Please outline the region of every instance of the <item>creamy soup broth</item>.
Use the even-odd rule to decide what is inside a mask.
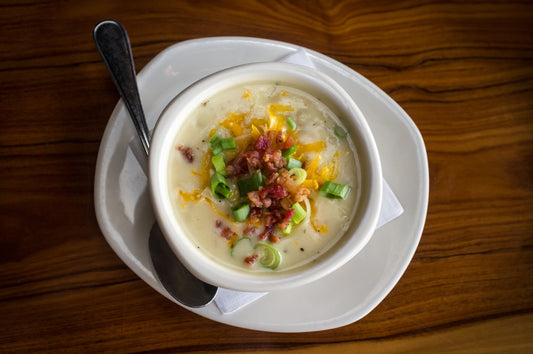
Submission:
[[[215,260],[228,266],[246,271],[261,272],[283,271],[311,262],[333,245],[346,232],[357,203],[359,170],[353,145],[340,120],[319,100],[295,88],[279,85],[262,83],[232,88],[202,103],[184,123],[175,139],[169,162],[169,187],[175,215],[183,229],[196,247]],[[253,150],[260,136],[270,136],[272,151],[277,147],[282,151],[293,141],[297,151],[290,156],[301,163],[306,173],[305,180],[299,186],[299,191],[305,188],[309,191],[307,198],[299,203],[306,212],[305,218],[298,224],[293,223],[290,233],[286,234],[278,227],[273,227],[266,236],[261,234],[265,231],[265,213],[253,223],[250,218],[240,223],[234,220],[231,208],[250,199],[239,196],[239,189],[236,180],[250,177],[249,172],[239,176],[225,176],[232,193],[229,197],[222,199],[214,195],[209,181],[215,170],[212,160],[213,152],[209,141],[215,134],[222,139],[235,138],[236,148],[221,152],[227,167],[246,148]],[[326,197],[319,190],[327,180],[352,188],[346,199]],[[276,267],[264,267],[259,259],[264,256],[262,247],[257,247],[256,243],[265,243],[275,248],[281,257]],[[274,173],[265,168],[263,183]],[[281,175],[287,168],[274,169]],[[282,207],[278,214],[287,213]],[[294,200],[287,196],[288,203]],[[258,214],[260,208],[255,207]]]

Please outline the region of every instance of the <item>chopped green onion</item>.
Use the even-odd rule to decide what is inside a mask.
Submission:
[[[222,151],[231,150],[236,148],[236,142],[234,137],[229,138],[221,139],[217,132],[216,134],[212,136],[209,140],[210,146],[212,151],[214,155],[219,155]]]
[[[290,176],[293,180],[296,185],[298,185],[304,182],[307,176],[307,174],[305,170],[301,168],[297,167],[296,167],[289,170],[290,174]]]
[[[283,152],[282,155],[283,157],[287,158],[289,157],[296,152],[297,148],[296,145],[293,145],[293,146]]]
[[[233,258],[234,257],[244,258],[250,255],[253,251],[252,242],[250,238],[248,237],[243,237],[239,239],[235,242],[235,243],[231,249],[230,254]]]
[[[335,183],[330,181],[325,181],[319,192],[323,195],[329,198],[335,198],[346,199],[346,198],[350,192],[351,188],[350,186]]]
[[[334,133],[337,137],[341,138],[345,138],[347,136],[347,132],[341,126],[337,125],[334,129]]]
[[[287,170],[291,170],[294,168],[301,168],[302,166],[302,162],[296,159],[289,157],[287,159],[286,157],[287,163]]]
[[[214,144],[220,141],[220,138],[218,133],[216,133],[209,139],[209,143],[212,144]]]
[[[291,130],[294,130],[296,127],[296,125],[294,121],[289,117],[287,117],[286,120],[287,124]]]
[[[223,151],[235,149],[236,147],[236,143],[235,138],[231,137],[231,138],[220,139],[220,144]]]
[[[215,172],[212,176],[210,181],[211,189],[216,198],[217,197],[218,197],[222,199],[225,198],[229,197],[231,194],[231,189],[226,179],[223,175],[218,172]]]
[[[259,187],[263,185],[263,180],[262,175],[260,171],[256,172],[258,173],[255,173],[250,177],[246,179],[240,180],[237,183],[239,191],[239,195],[242,197],[246,197],[249,192],[256,191],[260,188]]]
[[[281,256],[280,252],[276,248],[269,244],[264,242],[258,242],[254,248],[260,250],[260,256],[259,261],[262,266],[272,269],[276,269],[279,265],[281,261]]]
[[[212,151],[214,155],[218,155],[219,154],[223,151],[220,142],[221,140],[217,132],[209,139],[210,146]]]
[[[245,221],[248,217],[250,213],[250,204],[248,203],[242,203],[238,205],[232,208],[231,207],[232,215],[235,221],[240,222]]]
[[[283,234],[288,235],[292,231],[292,227],[293,225],[292,221],[290,222],[289,222],[286,228],[280,230],[283,232]]]
[[[212,162],[215,168],[216,172],[219,172],[221,175],[226,176],[227,172],[226,171],[226,167],[223,154],[217,154],[219,155],[214,155],[212,158]]]
[[[307,213],[300,204],[300,203],[297,202],[292,205],[291,209],[294,209],[295,211],[291,221],[295,224],[299,224],[300,222],[304,220],[307,215]]]

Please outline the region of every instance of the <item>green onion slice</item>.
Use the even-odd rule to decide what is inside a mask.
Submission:
[[[301,168],[296,167],[289,170],[290,174],[290,177],[293,179],[294,183],[298,185],[304,182],[307,176],[307,174],[305,170]]]
[[[250,213],[250,204],[245,202],[231,208],[232,215],[234,220],[238,222],[242,222],[246,220],[248,217]]]
[[[291,170],[294,168],[301,168],[302,166],[302,162],[296,159],[289,157],[285,160],[287,160],[287,170]]]
[[[230,253],[231,257],[245,258],[249,256],[253,251],[252,242],[250,238],[248,237],[243,237],[239,239],[235,242],[235,243],[231,249]]]
[[[329,198],[333,198],[346,199],[351,190],[351,187],[346,185],[339,184],[329,181],[324,182],[324,183],[319,191],[321,194]]]
[[[283,232],[283,234],[287,235],[291,233],[293,224],[292,220],[291,222],[289,222],[286,228],[280,230]]]
[[[237,183],[237,184],[239,191],[239,195],[242,197],[246,197],[249,192],[256,191],[260,188],[259,187],[263,185],[263,180],[261,172],[258,169],[258,172],[253,174],[253,175],[246,179],[240,180]]]
[[[289,117],[287,117],[286,120],[287,124],[291,130],[294,130],[296,127],[296,125],[294,121]]]
[[[293,145],[293,146],[283,152],[282,151],[282,156],[286,158],[290,157],[291,155],[295,153],[297,149],[296,145]]]
[[[347,132],[341,126],[337,125],[334,129],[334,133],[337,137],[341,138],[345,138],[347,136]]]
[[[220,173],[221,175],[226,176],[227,172],[226,171],[226,167],[223,154],[217,154],[219,155],[214,155],[212,158],[212,162],[215,168],[216,172]]]
[[[281,261],[281,254],[276,248],[269,244],[264,242],[258,242],[254,248],[260,252],[260,256],[259,261],[262,266],[272,269],[276,269],[279,265]]]
[[[210,147],[214,155],[218,155],[219,154],[223,151],[235,149],[236,147],[236,143],[235,138],[231,137],[232,138],[223,138],[225,139],[220,138],[219,134],[217,133],[216,133],[209,139]]]
[[[210,147],[214,155],[217,155],[221,153],[222,152],[222,148],[220,142],[221,140],[217,132],[209,139]]]
[[[294,209],[295,211],[291,221],[295,224],[299,224],[300,222],[304,220],[307,215],[307,213],[300,204],[300,203],[297,202],[292,205],[291,209]]]
[[[212,176],[210,181],[211,189],[214,195],[219,198],[223,199],[229,197],[231,194],[231,189],[228,183],[228,182],[224,176],[218,172],[215,172]]]
[[[220,139],[220,144],[223,151],[235,149],[236,147],[236,143],[235,138],[231,137],[231,138]]]

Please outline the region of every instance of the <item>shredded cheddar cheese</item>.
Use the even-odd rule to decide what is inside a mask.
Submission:
[[[245,113],[235,114],[237,113],[230,113],[226,119],[222,121],[219,125],[227,129],[232,133],[234,137],[237,137],[243,135],[244,131],[242,126],[246,115]]]
[[[323,141],[317,141],[317,142],[306,144],[302,144],[298,145],[297,154],[300,156],[306,153],[313,152],[320,152],[326,148],[326,143]]]
[[[268,107],[268,111],[270,119],[269,124],[269,129],[277,131],[283,130],[285,123],[285,115],[282,113],[287,112],[294,111],[294,108],[292,107],[280,104],[270,104]]]

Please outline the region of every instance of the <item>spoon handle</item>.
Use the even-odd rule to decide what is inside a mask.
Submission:
[[[136,74],[129,39],[125,29],[121,24],[113,20],[105,20],[98,23],[93,30],[93,37],[97,47],[127,108],[132,119],[146,154],[148,155],[150,142],[150,135],[142,107],[136,80]]]

